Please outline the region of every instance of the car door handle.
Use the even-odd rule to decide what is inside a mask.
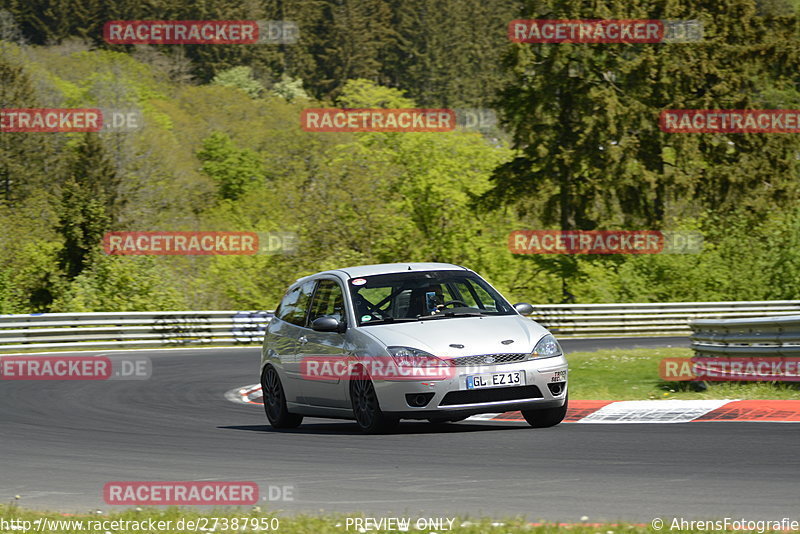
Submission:
[[[298,340],[298,341],[300,344],[304,344],[308,342],[308,338],[305,336],[301,336]]]

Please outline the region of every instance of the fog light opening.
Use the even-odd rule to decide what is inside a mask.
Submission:
[[[435,394],[432,392],[427,393],[414,393],[406,394],[406,400],[408,405],[412,407],[423,407],[427,405]]]
[[[548,383],[548,387],[550,391],[553,396],[558,396],[563,393],[565,388],[566,382],[557,382],[555,383]]]

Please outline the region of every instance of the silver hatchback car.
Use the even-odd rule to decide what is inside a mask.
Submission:
[[[519,410],[532,427],[550,427],[562,422],[567,410],[567,363],[559,343],[543,326],[522,316],[532,312],[531,304],[510,304],[494,288],[473,271],[456,265],[439,263],[406,263],[350,267],[322,272],[300,279],[289,287],[267,329],[262,350],[261,377],[266,415],[273,428],[291,428],[300,425],[304,416],[354,419],[364,432],[375,433],[391,429],[401,419],[426,419],[435,423],[461,420],[476,414]]]

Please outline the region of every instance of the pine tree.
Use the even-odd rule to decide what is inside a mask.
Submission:
[[[398,36],[384,67],[390,85],[406,89],[411,97],[424,106],[488,107],[494,99],[498,90],[507,78],[501,68],[500,61],[507,42],[506,27],[520,8],[518,0],[496,0],[490,3],[480,0],[392,0],[393,24]]]
[[[327,0],[321,18],[312,30],[316,37],[310,48],[316,62],[314,77],[308,81],[310,89],[318,96],[333,97],[337,96],[346,82],[352,79],[366,79],[379,83],[383,82],[382,65],[394,38],[394,31],[391,25],[391,12],[386,0]]]
[[[59,153],[63,145],[63,140],[54,137],[48,133],[16,132],[0,131],[0,200],[13,204],[38,187],[50,188],[59,175]],[[15,108],[38,108],[39,102],[33,83],[21,62],[19,48],[9,43],[0,42],[0,109]]]
[[[115,195],[116,176],[98,135],[93,133],[87,133],[78,149],[70,174],[62,188],[58,230],[64,240],[64,245],[59,255],[59,264],[68,279],[72,280],[91,265],[95,257],[101,253],[100,248],[104,233],[109,230],[116,202]]]
[[[536,221],[566,230],[605,227],[661,227],[674,218],[707,209],[723,212],[745,206],[764,210],[769,202],[783,202],[797,195],[797,170],[794,155],[800,147],[794,136],[755,134],[710,135],[665,133],[659,129],[658,116],[663,109],[759,109],[762,92],[769,87],[789,84],[800,62],[800,52],[796,46],[797,20],[793,17],[767,19],[757,16],[753,0],[732,0],[726,3],[653,0],[607,2],[602,10],[590,11],[579,0],[554,0],[546,3],[528,2],[523,18],[575,19],[598,18],[633,19],[703,19],[707,29],[704,40],[692,43],[632,44],[512,44],[506,63],[514,80],[501,94],[500,105],[521,155],[495,172],[495,188],[488,199],[515,203],[538,215]]]
[[[794,203],[798,200],[797,137],[786,134],[694,134],[662,132],[658,124],[662,109],[756,109],[765,107],[765,92],[774,87],[793,87],[800,57],[796,17],[759,17],[753,0],[714,1],[616,0],[593,6],[579,0],[529,1],[518,19],[700,19],[705,25],[705,37],[700,42],[647,44],[512,44],[504,63],[514,80],[502,91],[498,101],[507,127],[511,130],[518,156],[495,171],[493,190],[483,198],[490,205],[498,203],[516,205],[528,227],[554,227],[564,230],[667,228],[676,220],[716,213],[723,217],[744,208],[765,216],[771,210]],[[584,261],[618,261],[614,258],[582,258],[568,256],[524,258],[540,269],[561,276],[564,302],[573,299],[568,284],[580,278]]]

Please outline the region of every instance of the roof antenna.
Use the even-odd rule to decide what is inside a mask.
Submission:
[[[411,270],[413,270],[411,266],[409,264],[408,268],[409,272]]]

